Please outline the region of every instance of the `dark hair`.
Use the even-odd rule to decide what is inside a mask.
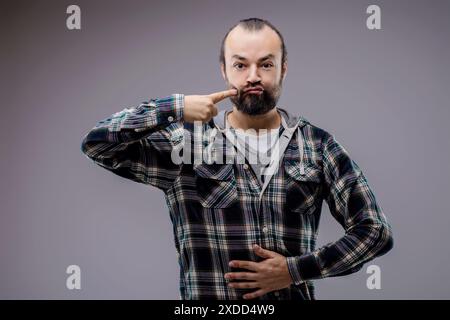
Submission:
[[[249,31],[258,31],[262,29],[266,26],[270,28],[276,32],[279,37],[281,41],[282,59],[282,64],[287,61],[287,50],[284,41],[283,37],[276,27],[275,27],[268,21],[263,19],[257,18],[250,18],[241,20],[236,24],[230,28],[224,37],[221,44],[220,54],[219,61],[225,65],[224,47],[226,39],[231,31],[236,27],[240,26]]]

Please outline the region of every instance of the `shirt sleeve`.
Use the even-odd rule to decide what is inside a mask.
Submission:
[[[163,190],[169,188],[178,175],[180,166],[171,161],[172,139],[170,130],[165,130],[170,126],[172,126],[183,119],[184,101],[184,94],[174,94],[163,98],[151,99],[135,107],[126,108],[97,123],[83,138],[81,145],[81,151],[96,164],[120,176],[133,181],[154,186]],[[183,130],[178,130],[181,138]]]
[[[367,180],[360,168],[351,158],[343,146],[337,141],[333,135],[327,133],[323,140],[324,197],[332,215],[345,230],[345,235],[336,241],[327,244],[312,252],[299,256],[287,257],[289,271],[295,284],[299,284],[308,280],[346,275],[353,273],[361,269],[364,263],[384,254],[393,248],[393,240],[392,229],[368,184]]]

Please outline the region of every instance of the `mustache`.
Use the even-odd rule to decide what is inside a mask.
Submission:
[[[265,89],[261,86],[254,86],[250,87],[242,90],[245,92],[247,92],[251,90],[258,90],[262,91]]]
[[[258,85],[258,86],[247,87],[243,88],[238,88],[232,85],[230,89],[236,89],[238,93],[238,97],[243,95],[247,92],[251,90],[260,90],[264,92],[265,90],[263,86]]]

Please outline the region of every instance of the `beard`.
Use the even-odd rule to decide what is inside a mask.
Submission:
[[[245,93],[243,89],[241,90],[238,89],[238,95],[230,97],[231,102],[235,105],[238,110],[246,114],[251,115],[259,115],[264,114],[273,109],[276,105],[278,101],[281,94],[282,84],[282,79],[275,87],[271,88],[264,88],[261,94],[251,94]],[[257,84],[256,84],[251,87],[262,86]]]

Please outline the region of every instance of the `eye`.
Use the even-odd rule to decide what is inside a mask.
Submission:
[[[271,63],[264,63],[263,66],[264,68],[268,69],[273,67],[273,64]]]
[[[245,65],[241,63],[238,63],[234,64],[234,67],[239,70],[242,70],[244,66]]]

